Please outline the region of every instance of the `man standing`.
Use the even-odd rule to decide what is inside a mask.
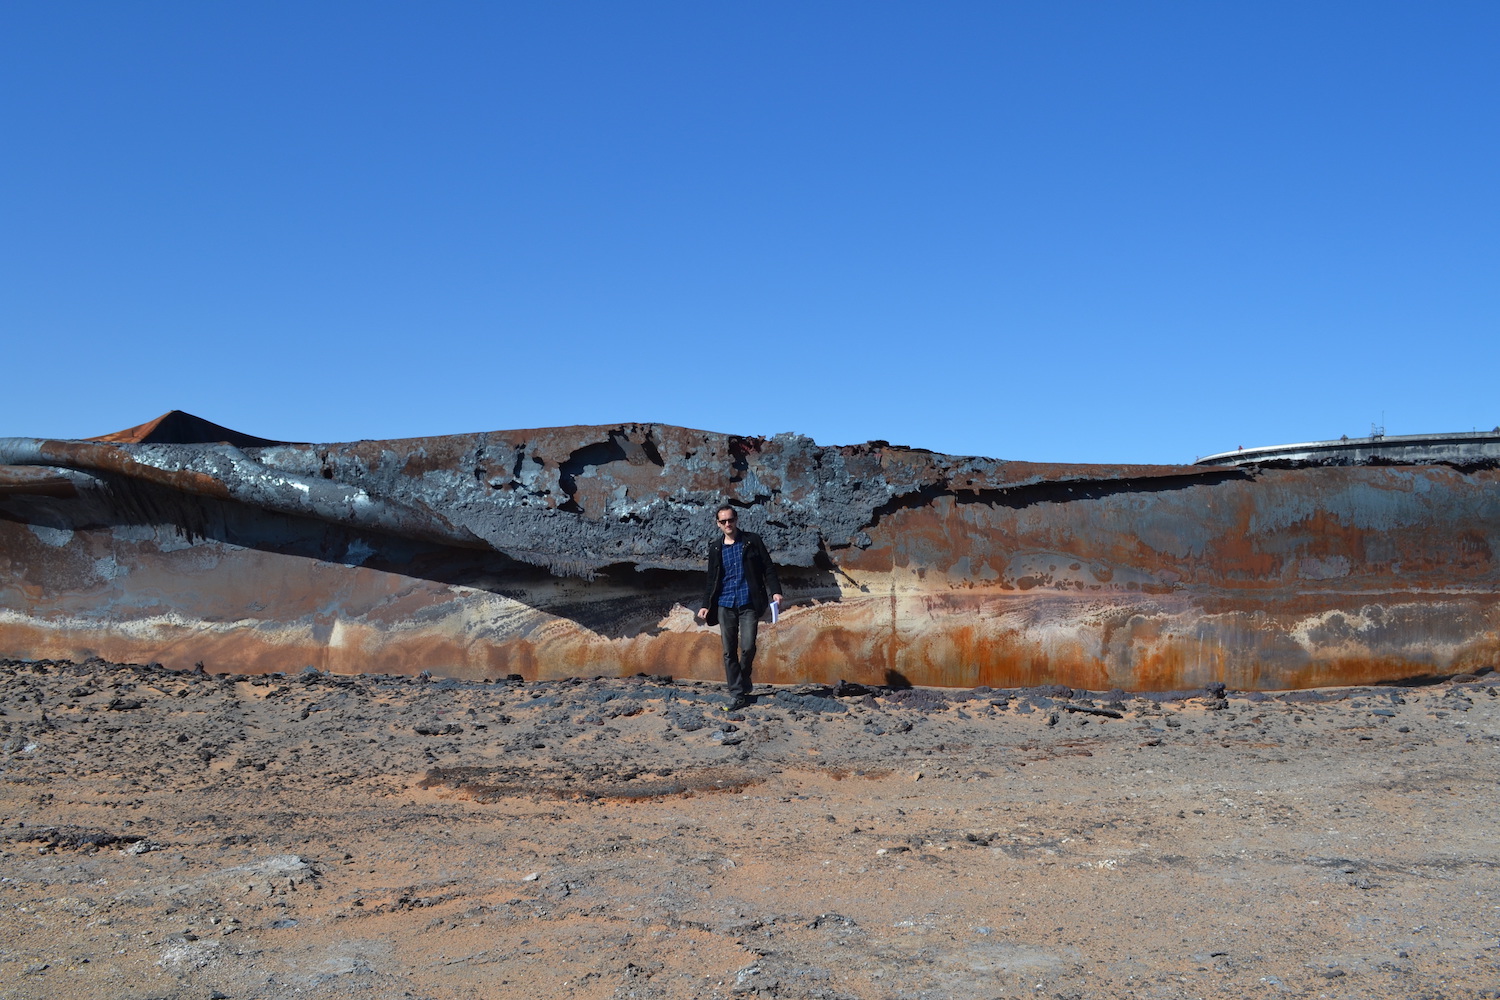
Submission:
[[[729,711],[738,710],[752,703],[752,667],[756,649],[758,620],[770,603],[780,604],[782,597],[779,578],[762,539],[753,532],[738,530],[736,509],[726,503],[716,510],[716,521],[724,537],[710,544],[705,595],[697,616],[720,628],[727,687],[733,698]]]

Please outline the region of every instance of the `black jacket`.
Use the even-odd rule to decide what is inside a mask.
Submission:
[[[737,533],[737,545],[743,545],[742,563],[749,590],[751,603],[757,615],[763,614],[769,605],[770,595],[782,592],[778,574],[764,543],[758,534],[742,530]],[[708,558],[707,581],[702,607],[708,608],[707,625],[718,624],[718,602],[723,586],[723,538],[710,544]]]

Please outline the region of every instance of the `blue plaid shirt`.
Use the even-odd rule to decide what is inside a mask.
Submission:
[[[745,545],[742,539],[731,545],[722,545],[723,583],[719,603],[719,607],[730,608],[743,607],[751,605],[749,586],[743,568],[743,553]]]

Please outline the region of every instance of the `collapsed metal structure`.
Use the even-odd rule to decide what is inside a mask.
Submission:
[[[825,448],[802,436],[745,437],[651,424],[560,428],[320,445],[256,439],[176,411],[142,426],[92,440],[0,439],[0,655],[146,662],[243,673],[303,670],[541,677],[637,673],[719,678],[719,637],[694,621],[714,506],[726,500],[741,508],[743,526],[763,534],[782,571],[791,607],[764,635],[757,680],[1006,686],[1053,683],[1093,689],[1168,690],[1221,682],[1238,689],[1274,689],[1396,680],[1500,666],[1500,475],[1491,459],[1459,464],[1160,466],[1042,464],[949,456],[881,443]]]

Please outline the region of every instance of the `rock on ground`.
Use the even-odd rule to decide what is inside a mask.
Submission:
[[[1248,695],[1217,690],[1134,697],[1118,692],[783,688],[733,716],[716,686],[642,678],[523,684],[343,676],[237,677],[122,665],[0,661],[0,998],[293,997],[886,998],[1101,997],[1500,997],[1500,856],[1494,776],[1500,724],[1494,675],[1429,686]]]

